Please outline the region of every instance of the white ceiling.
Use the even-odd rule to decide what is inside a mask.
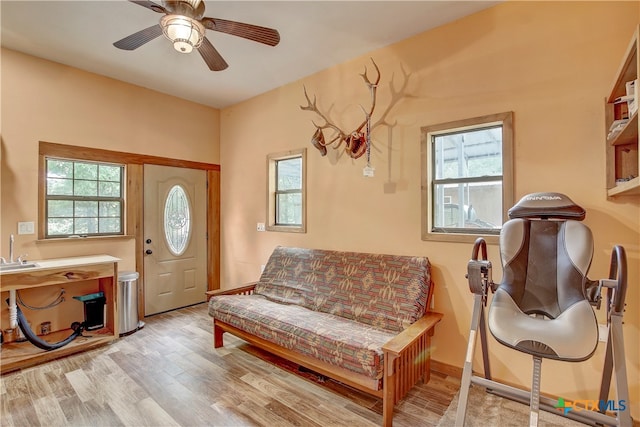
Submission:
[[[170,42],[161,36],[133,51],[126,51],[115,48],[112,43],[128,35],[158,23],[162,15],[125,0],[97,1],[34,1],[28,0],[14,1],[0,0],[1,46],[217,108],[223,108],[435,27],[497,4],[498,1],[222,1],[205,0],[205,16],[243,22],[278,29],[282,42],[272,47],[217,32],[207,31],[207,37],[230,65],[225,71],[210,72],[198,53],[182,54],[174,50]]]

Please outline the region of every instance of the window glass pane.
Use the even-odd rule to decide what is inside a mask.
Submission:
[[[69,161],[57,160],[51,159],[47,159],[47,177],[58,178],[73,178],[73,162]]]
[[[299,157],[277,161],[277,191],[296,189],[301,189],[302,183],[302,158]]]
[[[99,197],[120,197],[120,191],[121,187],[119,182],[102,182],[102,180],[99,184]]]
[[[502,182],[498,181],[489,182],[450,184],[436,184],[434,190],[434,228],[454,228],[467,229],[471,228],[500,229],[502,221]]]
[[[69,218],[49,218],[47,224],[47,234],[52,236],[61,235],[69,235],[73,234],[73,219]]]
[[[65,179],[47,178],[47,195],[73,195],[73,181],[70,179]]]
[[[98,232],[98,218],[76,218],[74,222],[74,234],[90,234]]]
[[[98,217],[98,201],[76,201],[75,206],[74,213],[75,217]]]
[[[122,166],[104,165],[99,165],[99,180],[104,181],[120,182],[121,176]]]
[[[300,149],[286,152],[271,154],[267,155],[268,165],[268,192],[267,203],[268,219],[267,230],[283,232],[306,232],[306,206],[305,187],[306,149]]]
[[[302,222],[301,212],[302,214],[302,197],[301,193],[287,193],[285,194],[277,194],[277,214],[276,223],[279,225],[300,225]]]
[[[502,172],[502,126],[438,135],[434,137],[434,152],[436,179],[444,179],[489,176],[500,176]]]
[[[106,202],[99,202],[99,217],[119,217],[121,213],[120,202],[116,201],[110,201]]]
[[[99,233],[117,233],[121,231],[120,222],[120,218],[99,218]]]
[[[94,163],[82,163],[76,162],[74,165],[74,178],[76,179],[93,180],[97,180],[97,175],[98,165]]]
[[[55,217],[73,217],[73,201],[65,200],[48,200],[48,215],[50,218]]]
[[[104,164],[99,162],[81,161],[47,158],[46,163],[47,170],[46,191],[47,214],[46,223],[46,236],[56,236],[76,234],[123,234],[123,189],[124,165]]]
[[[183,188],[176,184],[169,192],[165,201],[164,216],[164,228],[166,241],[171,252],[175,255],[181,255],[186,249],[190,237],[191,227],[190,217],[191,209],[187,195]]]
[[[81,196],[86,196],[88,197],[93,196],[97,196],[97,181],[75,180],[74,183],[74,195]]]

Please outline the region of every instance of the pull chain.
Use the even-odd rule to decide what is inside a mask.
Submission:
[[[366,157],[367,163],[363,170],[363,176],[368,177],[373,177],[376,169],[371,166],[371,139],[370,130],[371,132],[370,125],[370,117],[368,114],[366,125],[366,136],[365,140],[366,148]]]
[[[366,177],[373,177],[376,169],[371,166],[371,114],[367,113],[366,116],[366,137],[365,141],[366,147],[366,157],[367,163],[363,171],[363,175]],[[370,85],[370,91],[373,99],[374,97],[374,92],[378,85]]]
[[[370,115],[367,116],[366,129],[366,138],[367,152],[366,150],[367,167],[371,167],[370,159],[371,153],[371,139],[370,130],[371,132],[370,125]]]

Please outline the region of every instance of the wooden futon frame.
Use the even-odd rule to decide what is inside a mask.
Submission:
[[[442,319],[442,314],[428,311],[426,314],[381,347],[384,354],[383,380],[373,379],[365,375],[353,372],[335,365],[301,354],[258,337],[216,319],[213,320],[214,348],[223,347],[223,333],[228,332],[262,349],[369,394],[383,399],[383,426],[392,426],[393,408],[419,380],[428,382],[430,377],[430,343],[436,324]],[[221,295],[252,295],[255,284],[229,290],[207,292],[208,298]],[[429,304],[431,298],[431,291],[427,303]],[[382,380],[382,388],[378,382]]]

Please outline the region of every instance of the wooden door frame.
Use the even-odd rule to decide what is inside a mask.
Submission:
[[[40,141],[39,146],[40,163],[44,165],[44,158],[48,156],[102,162],[110,162],[124,164],[126,169],[126,192],[125,235],[135,238],[135,260],[136,270],[140,275],[138,283],[138,313],[141,320],[144,316],[144,233],[143,220],[144,198],[143,188],[144,180],[144,164],[178,167],[205,170],[207,183],[207,216],[206,220],[207,238],[207,291],[220,289],[220,165],[186,160],[84,147]],[[39,186],[39,219],[41,225],[44,220],[44,187],[41,182]],[[39,179],[47,179],[42,175]]]

